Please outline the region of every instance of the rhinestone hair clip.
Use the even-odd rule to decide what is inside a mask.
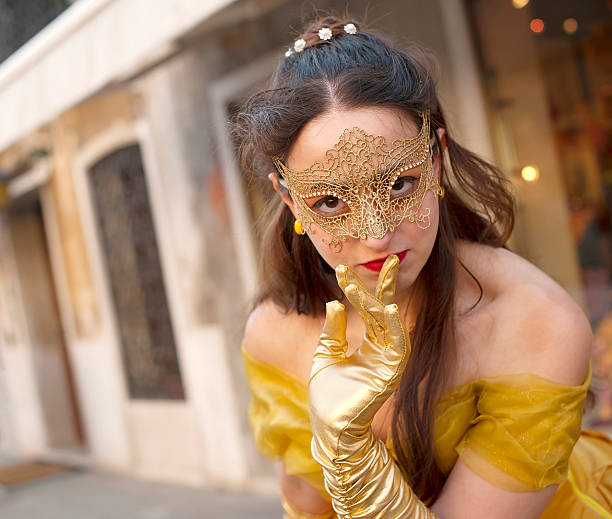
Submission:
[[[288,49],[285,53],[285,57],[289,57],[295,53],[302,52],[306,46],[306,41],[300,38],[294,42],[294,45]],[[333,33],[331,29],[327,27],[323,27],[318,31],[318,35],[321,40],[327,41],[331,39],[333,35]],[[347,23],[343,28],[345,33],[353,35],[357,33],[357,29],[356,25],[352,23]]]

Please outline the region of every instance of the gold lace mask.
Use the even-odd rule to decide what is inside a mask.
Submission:
[[[431,147],[429,143],[429,112],[421,113],[422,123],[418,136],[407,139],[397,139],[388,144],[384,137],[371,135],[356,127],[344,130],[335,146],[326,152],[324,161],[316,162],[304,171],[292,172],[276,156],[273,161],[286,186],[295,205],[297,215],[306,230],[311,231],[313,223],[330,235],[329,246],[339,251],[347,236],[364,239],[368,236],[380,239],[406,219],[424,229],[430,226],[430,209],[421,210],[422,203],[428,189],[440,194],[440,187],[433,172]]]

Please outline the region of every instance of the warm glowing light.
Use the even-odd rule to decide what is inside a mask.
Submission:
[[[539,177],[539,169],[535,166],[529,165],[522,168],[521,173],[521,177],[527,182],[535,182]]]
[[[571,17],[566,19],[565,19],[563,23],[563,28],[566,34],[570,35],[576,33],[576,32],[578,28],[578,23],[576,19]]]
[[[520,9],[524,7],[528,4],[530,0],[512,0],[512,3],[515,8]]]
[[[545,25],[543,20],[538,18],[535,18],[530,21],[530,28],[532,32],[536,33],[540,33],[544,31]]]

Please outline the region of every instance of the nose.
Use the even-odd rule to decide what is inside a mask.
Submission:
[[[366,236],[366,238],[360,239],[362,243],[369,248],[375,251],[388,251],[389,244],[393,236],[393,232],[388,232],[381,238],[374,238],[370,236]]]

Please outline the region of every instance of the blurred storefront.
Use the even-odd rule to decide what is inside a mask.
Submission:
[[[273,487],[274,472],[254,450],[247,421],[248,394],[240,360],[241,333],[256,284],[257,237],[252,223],[268,193],[240,174],[227,121],[250,89],[265,80],[280,59],[309,8],[288,0],[191,1],[141,2],[134,0],[79,0],[0,66],[0,287],[0,395],[7,404],[0,411],[0,450],[30,456],[77,457],[91,463],[153,478],[209,485]],[[529,26],[534,16],[554,25],[543,1],[515,9],[511,0],[391,0],[372,6],[369,0],[352,0],[347,5],[357,18],[367,12],[373,26],[406,42],[417,41],[432,49],[440,62],[440,91],[452,127],[460,142],[500,165],[513,178],[520,201],[520,216],[512,247],[557,279],[586,308],[595,326],[608,312],[609,245],[610,103],[609,4],[586,0],[572,15],[579,27],[573,34],[533,33]],[[344,13],[346,0],[316,1],[317,8]],[[531,165],[540,177],[533,183],[521,179],[521,168]]]
[[[485,86],[491,133],[498,163],[516,182],[519,200],[519,218],[514,240],[518,251],[564,285],[583,306],[596,333],[594,357],[597,381],[602,391],[598,411],[600,420],[612,419],[608,380],[612,374],[612,247],[612,3],[608,0],[590,0],[579,2],[568,0],[469,0],[466,4],[469,13]]]
[[[249,280],[241,272],[232,229],[236,216],[229,214],[227,188],[217,154],[216,131],[208,84],[246,61],[247,56],[234,56],[231,47],[237,45],[236,23],[269,10],[267,5],[253,11],[225,0],[196,2],[190,0],[146,3],[128,0],[78,0],[0,65],[0,181],[5,195],[0,220],[0,394],[5,395],[0,414],[0,450],[12,455],[85,463],[155,479],[202,485],[239,486],[251,482],[246,416],[247,393],[239,359],[240,337],[247,310]]]

